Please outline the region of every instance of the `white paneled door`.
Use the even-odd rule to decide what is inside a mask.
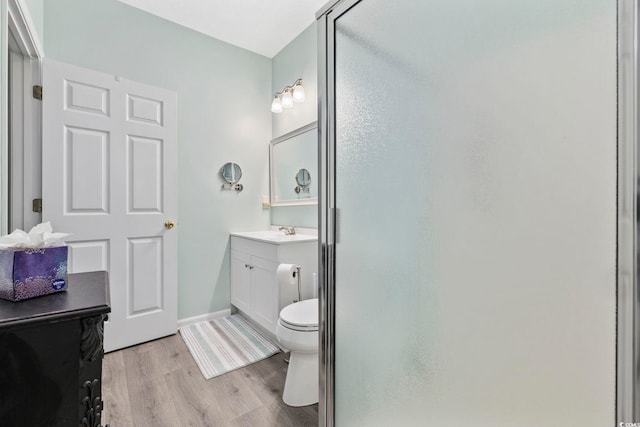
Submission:
[[[54,230],[73,234],[69,241],[69,272],[109,270],[112,312],[105,326],[105,351],[113,350],[175,333],[177,328],[177,229],[172,227],[177,218],[177,160],[176,93],[97,72],[45,59],[43,69],[43,219],[52,223]]]

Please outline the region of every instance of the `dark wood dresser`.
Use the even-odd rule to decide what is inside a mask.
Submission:
[[[0,427],[31,427],[70,426],[95,427],[101,425],[101,414],[103,406],[101,389],[103,349],[103,325],[110,310],[108,277],[106,272],[69,274],[67,291],[18,302],[0,300]]]

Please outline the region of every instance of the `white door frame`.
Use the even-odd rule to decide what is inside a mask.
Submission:
[[[0,20],[3,44],[0,48],[2,55],[0,75],[1,85],[0,93],[9,94],[8,66],[7,62],[10,34],[21,56],[16,54],[13,59],[23,62],[16,68],[22,72],[12,86],[12,93],[21,95],[22,107],[12,111],[12,123],[22,137],[10,142],[8,132],[9,98],[3,95],[0,107],[0,222],[0,233],[6,233],[10,223],[12,228],[27,228],[39,222],[41,215],[32,211],[31,206],[32,199],[41,197],[41,102],[32,98],[32,87],[41,83],[41,60],[44,56],[41,43],[35,30],[35,26],[27,7],[22,0],[0,0],[4,13]],[[10,144],[12,148],[12,159],[8,157]],[[9,194],[13,202],[9,205]],[[11,171],[8,170],[11,161]]]
[[[44,56],[42,45],[35,30],[35,25],[27,8],[24,4],[23,0],[7,0],[8,27],[16,39],[24,55],[31,58],[42,59]]]

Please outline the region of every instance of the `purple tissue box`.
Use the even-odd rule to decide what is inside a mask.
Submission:
[[[21,249],[17,250],[7,249],[0,249],[0,298],[12,301],[18,301],[66,290],[67,286],[67,264],[68,246],[62,246],[37,249]]]

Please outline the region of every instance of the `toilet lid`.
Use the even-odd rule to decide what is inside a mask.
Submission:
[[[284,326],[288,326],[292,329],[301,330],[317,330],[318,324],[318,299],[316,298],[295,303],[287,306],[280,311],[280,319]]]

